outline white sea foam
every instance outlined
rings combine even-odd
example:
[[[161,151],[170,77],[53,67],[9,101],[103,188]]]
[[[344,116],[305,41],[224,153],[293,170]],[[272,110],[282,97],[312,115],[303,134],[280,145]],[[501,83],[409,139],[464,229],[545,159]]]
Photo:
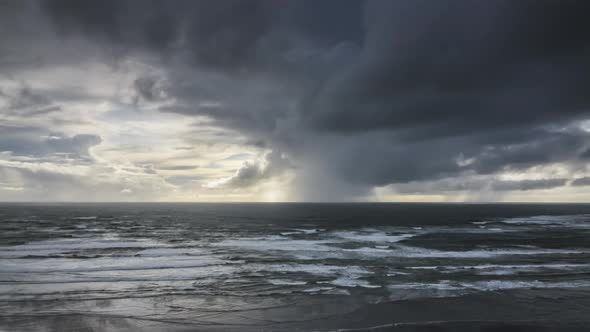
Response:
[[[368,232],[346,231],[341,231],[337,232],[334,232],[333,235],[340,238],[356,242],[365,242],[394,243],[402,241],[410,238],[416,236],[416,234],[407,234],[391,235],[384,232]]]
[[[537,216],[518,218],[510,218],[498,221],[501,223],[513,225],[535,225],[556,226],[560,226],[574,228],[586,229],[590,228],[590,215],[561,215],[557,216]]]
[[[312,287],[314,288],[310,288],[303,290],[303,292],[310,293],[315,293],[329,291],[334,289],[334,287]]]
[[[415,236],[415,234],[409,234],[391,235],[384,232],[369,232],[341,231],[328,234],[330,237],[317,240],[299,239],[292,239],[285,236],[293,233],[284,231],[281,236],[273,235],[265,237],[243,238],[224,240],[211,245],[221,247],[237,247],[250,250],[263,251],[278,251],[287,252],[301,259],[336,258],[347,259],[346,255],[355,251],[341,248],[334,246],[336,243],[351,242],[396,243]],[[377,246],[377,248],[384,248],[384,246]]]
[[[206,253],[206,251],[202,249],[198,248],[157,248],[155,249],[148,249],[142,250],[136,253],[135,256],[154,257],[169,256],[192,255],[201,255]]]
[[[269,236],[253,237],[244,237],[227,240],[224,241],[219,243],[218,244],[226,243],[225,241],[229,241],[227,243],[231,243],[230,241],[237,243],[243,242],[260,241],[266,242],[267,241],[281,241],[290,240],[290,238],[280,235],[267,235]]]
[[[329,258],[341,258],[346,259],[346,250],[333,245],[346,242],[396,243],[411,238],[417,234],[404,234],[392,235],[385,232],[375,230],[357,231],[341,231],[329,233],[317,240],[303,239],[293,239],[285,236],[297,234],[313,234],[324,230],[320,229],[313,229],[311,230],[299,229],[293,232],[282,232],[281,235],[272,235],[264,237],[260,237],[229,239],[212,244],[212,246],[221,247],[237,247],[250,250],[263,251],[276,251],[289,252],[299,258],[304,259]],[[376,246],[379,248],[384,248],[384,246]]]
[[[279,233],[283,236],[295,235],[302,234],[310,235],[311,234],[317,234],[317,233],[325,231],[325,229],[305,229],[297,228],[292,231],[283,232]]]
[[[301,232],[297,231],[290,231],[288,232],[281,232],[280,234],[281,236],[285,236],[294,235],[301,234]]]
[[[331,284],[342,287],[353,287],[374,288],[379,288],[382,286],[377,285],[373,285],[368,282],[368,281],[360,279],[354,278],[344,277],[340,277],[330,282]]]
[[[461,259],[484,258],[491,258],[505,256],[516,256],[529,255],[527,256],[544,255],[585,254],[590,253],[590,251],[583,249],[577,250],[555,249],[532,249],[528,250],[520,249],[492,249],[457,251],[449,251],[397,245],[397,247],[387,249],[368,247],[364,247],[352,249],[342,249],[342,252],[348,254],[347,258],[385,258],[389,257],[412,258],[452,258]]]
[[[522,264],[516,265],[494,264],[482,264],[480,265],[474,265],[456,266],[452,265],[434,266],[419,266],[407,267],[408,269],[417,270],[437,270],[444,273],[450,273],[468,271],[475,271],[475,273],[482,275],[508,275],[523,272],[536,272],[546,270],[559,270],[568,271],[573,270],[588,269],[590,268],[590,264]]]
[[[159,281],[157,280],[150,282],[151,287],[142,287],[143,281],[123,281],[113,282],[108,280],[106,281],[92,281],[81,283],[61,283],[39,284],[0,285],[0,301],[6,300],[11,301],[18,299],[22,300],[57,299],[61,300],[69,298],[77,298],[81,299],[96,298],[109,298],[116,294],[127,294],[137,292],[141,292],[142,296],[157,295],[166,295],[172,288],[177,290],[190,288],[194,282],[190,280],[173,280]]]
[[[389,289],[398,290],[396,289],[407,290],[433,289],[438,290],[460,290],[465,288],[458,284],[453,284],[448,280],[442,280],[437,283],[407,283],[393,284],[388,286]]]
[[[412,258],[467,258],[491,258],[503,256],[516,256],[555,255],[565,255],[586,254],[590,252],[585,249],[574,250],[566,249],[492,249],[457,251],[447,251],[405,246],[398,246],[398,249],[392,251],[391,255]]]
[[[534,288],[553,289],[580,288],[590,288],[590,280],[578,280],[563,282],[546,282],[535,280],[531,281],[513,280],[494,280],[470,282],[453,282],[449,280],[442,280],[437,283],[402,283],[389,285],[387,288],[391,291],[391,299],[399,299],[421,297],[451,297],[481,291],[492,291],[518,289],[530,289]]]
[[[329,240],[295,240],[283,237],[273,236],[275,237],[257,238],[244,238],[225,240],[212,244],[212,246],[225,247],[236,247],[259,251],[269,251],[267,250],[280,251],[304,252],[317,251],[323,252],[336,250],[338,248],[326,245],[336,243],[339,241]]]
[[[483,281],[468,283],[461,283],[461,287],[470,288],[482,291],[490,291],[507,289],[550,288],[583,288],[590,287],[590,280],[581,280],[562,282],[544,282],[536,280],[532,281],[522,281],[514,280],[516,281],[504,280],[492,280],[488,281]]]
[[[285,279],[284,279],[272,279],[268,280],[268,282],[274,285],[283,286],[291,286],[304,285],[308,283],[304,281],[289,280]]]
[[[568,218],[572,218],[568,216],[564,217],[565,216],[531,216],[533,217],[517,218],[512,218],[499,221],[499,222],[507,224],[526,224],[543,225],[558,224],[565,223],[569,222]]]
[[[454,297],[471,292],[460,286],[451,284],[449,280],[443,280],[437,283],[408,283],[394,284],[387,286],[387,287],[390,292],[390,300],[397,300],[417,298]]]
[[[332,238],[316,240],[296,240],[278,236],[272,236],[261,238],[242,238],[222,241],[211,245],[219,247],[234,247],[263,252],[273,251],[281,252],[303,260],[332,258],[337,259],[368,259],[393,257],[408,258],[455,258],[459,259],[490,258],[505,256],[566,255],[588,254],[590,251],[586,249],[544,249],[540,248],[522,249],[482,249],[459,251],[440,250],[408,246],[397,243],[415,234],[390,235],[383,233],[336,232],[332,234],[338,238]],[[359,242],[390,243],[390,246],[376,245],[374,247],[342,248],[335,245],[348,241],[353,240]]]
[[[170,268],[180,268],[199,267],[226,263],[227,262],[216,257],[206,256],[201,257],[189,256],[165,256],[163,257],[102,257],[90,259],[55,258],[41,259],[7,259],[0,261],[0,270],[3,273],[29,273],[72,272],[111,271],[124,270],[140,270]]]
[[[334,281],[328,282],[334,285],[344,287],[355,287],[376,288],[381,286],[373,285],[366,281],[358,279],[373,273],[364,268],[357,266],[345,266],[314,264],[275,264],[267,265],[263,264],[252,267],[244,267],[247,269],[253,269],[258,272],[263,271],[279,273],[304,273],[316,276],[325,277],[336,277]],[[286,282],[296,282],[301,283],[302,281],[288,279]],[[280,279],[279,283],[285,280],[284,279]]]
[[[315,234],[321,231],[323,231],[323,229],[296,229],[296,231],[306,234]]]
[[[590,264],[533,264],[529,265],[496,265],[480,266],[476,267],[478,275],[510,275],[522,273],[536,273],[546,271],[564,271],[562,272],[574,271],[579,272],[590,269]]]
[[[114,284],[121,282],[151,282],[184,280],[195,281],[210,280],[209,282],[224,280],[229,276],[235,275],[241,271],[240,265],[235,264],[225,264],[221,265],[203,265],[192,267],[188,266],[162,267],[154,266],[143,269],[94,270],[92,271],[55,271],[30,273],[4,272],[0,274],[0,277],[3,282],[9,283],[18,280],[19,284],[59,284],[70,283],[74,284],[81,283],[83,284],[97,282],[111,282]],[[80,287],[78,284],[72,287]]]
[[[30,242],[25,244],[12,246],[0,246],[0,258],[14,258],[30,256],[49,256],[67,253],[75,253],[88,250],[111,249],[120,249],[163,248],[168,247],[171,245],[146,239],[127,240],[116,238],[102,237],[104,238],[76,238],[56,239]]]
[[[472,223],[472,224],[477,225],[484,225],[489,223],[489,221],[475,221],[473,222]]]
[[[334,245],[349,241],[341,237],[315,240],[301,239],[292,239],[274,236],[270,236],[265,238],[247,238],[231,239],[212,244],[212,246],[219,247],[233,247],[267,253],[268,251],[281,252],[301,260],[323,259],[328,258],[345,259],[364,258],[364,256],[370,257],[374,257],[371,252],[364,252],[341,248]],[[390,236],[386,239],[393,241]],[[378,250],[380,249],[371,248],[371,249]]]
[[[56,239],[40,241],[35,241],[20,245],[12,246],[6,246],[0,247],[0,250],[6,251],[49,250],[60,250],[65,251],[74,250],[97,249],[120,248],[137,248],[160,247],[165,247],[169,245],[145,239],[139,239],[131,241],[117,238],[65,238],[63,239]]]
[[[343,252],[348,254],[352,258],[353,254],[360,257],[364,257],[363,256],[376,258],[381,257],[394,256],[395,251],[391,249],[387,248],[382,248],[375,246],[377,247],[364,247],[352,249],[342,249]]]
[[[495,227],[491,228],[485,225],[479,224],[481,225],[476,225],[477,227],[472,226],[454,227],[430,227],[424,230],[421,234],[438,234],[442,233],[459,234],[479,234],[500,233],[504,233],[517,232],[518,230],[511,227],[509,228],[507,227],[503,228]]]
[[[345,295],[349,296],[351,295],[349,291],[346,289],[339,288],[335,288],[333,289],[324,291],[323,294],[334,295]]]
[[[271,264],[269,265],[257,265],[255,268],[259,270],[263,270],[275,272],[282,272],[286,273],[295,272],[302,272],[320,276],[345,275],[351,277],[360,277],[364,275],[371,274],[371,272],[364,268],[357,266],[342,266],[318,264]]]

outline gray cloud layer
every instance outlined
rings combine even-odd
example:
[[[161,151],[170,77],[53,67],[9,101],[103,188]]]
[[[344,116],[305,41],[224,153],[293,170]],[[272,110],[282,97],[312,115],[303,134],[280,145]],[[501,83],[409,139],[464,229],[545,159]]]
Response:
[[[22,17],[22,22],[9,23],[14,32],[4,45],[20,38],[34,38],[20,28],[27,15],[41,15],[54,30],[58,39],[80,39],[97,45],[110,57],[120,58],[133,54],[155,55],[165,72],[162,77],[147,75],[134,81],[138,99],[148,103],[171,99],[177,102],[161,107],[161,111],[211,119],[215,125],[241,132],[259,145],[273,150],[273,156],[284,153],[300,165],[294,186],[303,199],[334,199],[361,195],[374,186],[461,177],[467,174],[491,175],[504,171],[520,171],[561,162],[574,168],[584,167],[588,161],[589,133],[580,127],[580,121],[590,118],[590,22],[586,17],[590,2],[569,0],[478,1],[462,0],[275,1],[260,0],[192,1],[120,0],[93,1],[47,0],[20,5],[13,1],[4,2],[7,15]],[[83,136],[19,143],[15,137],[34,129],[24,128],[3,141],[4,150],[18,150],[16,143],[33,154],[48,151],[83,153],[100,139]],[[566,178],[498,183],[491,187],[496,191],[545,189],[565,185]],[[229,181],[236,186],[244,186],[270,177],[258,164],[247,164]],[[10,96],[11,109],[26,108],[28,104],[51,105],[23,88],[19,94]]]
[[[100,136],[85,134],[81,134],[70,137],[61,133],[56,133],[46,132],[45,129],[33,127],[14,127],[0,126],[0,152],[7,152],[19,156],[24,156],[44,158],[59,155],[71,159],[86,159],[90,158],[89,149],[93,146],[100,144],[101,140]]]

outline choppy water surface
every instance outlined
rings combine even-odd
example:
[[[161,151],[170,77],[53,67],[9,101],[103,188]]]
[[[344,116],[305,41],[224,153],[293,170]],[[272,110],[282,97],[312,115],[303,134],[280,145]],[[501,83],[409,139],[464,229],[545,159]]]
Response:
[[[526,321],[577,322],[590,318],[590,207],[581,205],[520,206],[516,205],[482,205],[280,204],[276,205],[234,204],[185,205],[181,204],[45,205],[0,205],[0,326],[8,330],[62,330],[68,327],[87,327],[94,330],[249,329],[332,330],[342,328],[358,328],[403,322],[460,321]]]

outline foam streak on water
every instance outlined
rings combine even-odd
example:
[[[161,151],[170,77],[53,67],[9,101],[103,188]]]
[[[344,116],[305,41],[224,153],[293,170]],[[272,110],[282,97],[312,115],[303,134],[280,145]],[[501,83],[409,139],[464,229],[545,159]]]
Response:
[[[104,214],[92,209],[79,213],[38,208],[35,215],[24,215],[18,210],[0,216],[4,221],[0,226],[5,235],[0,243],[0,298],[7,313],[26,310],[13,303],[65,303],[69,300],[88,301],[171,297],[173,303],[186,296],[194,298],[214,297],[225,311],[238,299],[263,299],[274,304],[305,299],[355,298],[355,303],[374,303],[387,300],[446,298],[519,290],[548,290],[573,289],[586,292],[590,286],[590,214],[546,216],[491,217],[457,223],[421,223],[397,224],[393,214],[389,223],[342,222],[308,217],[281,219],[272,218],[246,219],[239,216],[220,216],[210,211],[199,216],[194,212],[182,214],[169,210],[143,214],[132,209],[114,210]],[[148,314],[152,309],[141,308],[133,315]],[[182,311],[175,314],[182,317],[191,313]],[[206,304],[193,310],[211,309]]]

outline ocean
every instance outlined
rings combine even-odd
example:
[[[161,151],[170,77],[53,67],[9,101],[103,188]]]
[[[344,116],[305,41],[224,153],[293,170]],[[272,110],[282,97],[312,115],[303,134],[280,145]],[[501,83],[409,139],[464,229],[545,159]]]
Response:
[[[590,205],[530,204],[178,204],[159,203],[147,204],[6,204],[0,204],[0,331],[361,331],[370,329],[377,331],[590,331]]]

